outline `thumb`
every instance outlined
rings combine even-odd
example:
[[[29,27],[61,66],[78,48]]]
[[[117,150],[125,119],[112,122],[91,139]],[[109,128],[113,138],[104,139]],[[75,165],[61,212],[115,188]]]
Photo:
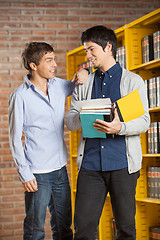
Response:
[[[119,119],[119,116],[116,108],[114,111],[114,118]]]

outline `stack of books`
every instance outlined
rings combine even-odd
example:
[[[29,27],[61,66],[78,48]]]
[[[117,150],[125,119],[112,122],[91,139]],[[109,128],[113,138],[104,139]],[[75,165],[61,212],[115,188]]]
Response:
[[[97,131],[97,130],[98,129],[94,128],[93,123],[98,119],[105,121],[110,122],[113,120],[114,116],[114,109],[116,109],[120,120],[122,122],[127,122],[137,118],[141,116],[145,113],[144,109],[139,93],[138,89],[135,89],[135,90],[113,103],[110,102],[112,101],[108,98],[102,99],[95,99],[80,101],[76,103],[80,105],[80,117],[82,128],[83,136],[86,138],[107,138],[108,135],[106,133]]]

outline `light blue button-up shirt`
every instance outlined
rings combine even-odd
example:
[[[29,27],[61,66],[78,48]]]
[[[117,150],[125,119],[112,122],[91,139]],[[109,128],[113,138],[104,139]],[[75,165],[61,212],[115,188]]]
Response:
[[[33,84],[29,80],[26,76],[25,82],[10,95],[9,104],[9,127],[10,145],[13,157],[16,164],[19,176],[22,182],[26,182],[32,180],[34,177],[34,173],[43,172],[43,173],[53,171],[59,169],[65,165],[67,161],[67,152],[63,137],[64,133],[64,120],[65,102],[65,98],[72,94],[75,84],[59,78],[49,79],[48,82],[48,100],[43,92],[35,88]],[[25,142],[23,148],[22,139],[21,141],[23,131],[25,135]]]

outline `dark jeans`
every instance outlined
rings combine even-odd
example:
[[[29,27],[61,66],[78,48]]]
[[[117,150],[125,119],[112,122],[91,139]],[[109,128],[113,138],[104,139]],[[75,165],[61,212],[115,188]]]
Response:
[[[75,207],[75,217],[74,221],[75,229],[75,233],[74,240],[94,240],[97,228],[107,194],[109,192],[110,194],[113,212],[116,222],[117,232],[118,236],[117,240],[122,240],[126,239],[131,240],[136,240],[135,219],[135,214],[136,210],[135,205],[135,192],[138,176],[139,178],[139,170],[137,173],[129,174],[127,168],[121,170],[104,172],[98,172],[86,170],[81,167],[78,178],[77,185],[77,191]]]
[[[33,193],[25,192],[25,199],[26,217],[24,221],[24,240],[43,240],[45,236],[44,227],[47,206],[48,206],[51,216],[50,222],[54,240],[71,240],[73,236],[70,228],[71,224],[71,200],[70,189],[66,167],[63,167],[62,169],[48,173],[42,174],[34,174],[36,178],[38,185],[38,191]]]

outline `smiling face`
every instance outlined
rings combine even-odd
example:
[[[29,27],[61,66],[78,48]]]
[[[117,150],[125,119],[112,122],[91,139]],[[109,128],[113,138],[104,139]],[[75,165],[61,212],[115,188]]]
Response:
[[[91,42],[84,42],[84,48],[86,52],[87,56],[87,57],[91,62],[92,63],[94,68],[98,68],[104,72],[108,70],[114,63],[115,65],[115,61],[112,55],[111,48],[112,50],[112,45],[108,43],[104,50],[103,49],[101,46],[95,43],[90,41]]]
[[[47,52],[49,53],[45,54],[44,55],[41,59],[39,63],[39,65],[37,65],[33,63],[30,64],[31,69],[34,71],[34,76],[36,76],[36,78],[48,80],[46,79],[53,79],[54,77],[55,70],[57,66],[56,62],[55,61],[55,56],[54,52]]]

